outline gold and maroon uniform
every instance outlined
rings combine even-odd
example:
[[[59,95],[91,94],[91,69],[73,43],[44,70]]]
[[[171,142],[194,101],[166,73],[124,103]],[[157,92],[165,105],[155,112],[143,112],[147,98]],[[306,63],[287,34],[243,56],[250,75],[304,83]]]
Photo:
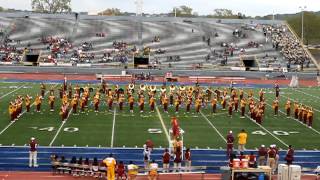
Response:
[[[78,99],[76,96],[72,98],[74,99],[71,100],[72,111],[74,115],[75,114],[77,113]]]
[[[276,99],[273,101],[272,107],[274,110],[274,115],[277,116],[278,115],[279,101],[280,100]]]
[[[285,105],[285,106],[287,117],[289,117],[291,113],[291,101],[288,99]]]
[[[231,99],[228,103],[228,113],[231,118],[232,116],[233,106],[233,102]]]
[[[175,99],[174,106],[175,104],[175,112],[177,113],[179,111],[180,101],[178,95]]]
[[[259,98],[260,102],[263,101],[264,97],[264,93],[262,88],[259,92]]]
[[[234,98],[234,109],[237,113],[238,111],[239,103],[239,99],[236,95]]]
[[[224,110],[226,109],[226,104],[227,104],[226,100],[226,96],[223,96],[222,99],[221,103],[223,111]]]
[[[95,113],[96,112],[100,111],[99,110],[99,108],[100,98],[98,94],[96,96],[95,94],[93,101]]]
[[[217,103],[217,99],[215,97],[211,100],[212,112],[212,113],[216,113]]]
[[[299,104],[296,102],[294,102],[294,118],[297,119],[298,119],[299,108]]]
[[[128,99],[129,104],[130,112],[133,112],[134,100],[134,98],[131,94]]]
[[[199,113],[200,112],[202,100],[199,98],[198,97],[195,101],[195,108],[197,113]]]
[[[163,104],[164,112],[168,112],[168,101],[169,101],[167,96],[165,94],[162,101]]]
[[[149,100],[150,110],[152,112],[154,112],[155,104],[155,100],[154,96],[151,96]]]
[[[54,111],[54,106],[55,96],[54,95],[50,95],[48,98],[48,102],[50,107],[50,111]]]
[[[245,114],[245,110],[246,104],[247,104],[246,99],[242,98],[240,102],[241,114],[241,118],[244,118]]]
[[[40,93],[43,98],[45,94],[46,87],[42,82],[40,86],[41,92],[42,93]]]
[[[120,94],[118,101],[120,111],[124,110],[123,109],[123,105],[125,100],[124,94]]]
[[[27,112],[30,112],[31,98],[28,94],[25,99],[25,104]]]
[[[113,102],[113,98],[112,94],[107,97],[108,110],[111,111],[112,110]]]
[[[312,108],[309,108],[307,111],[307,118],[308,126],[311,127],[312,127],[312,125],[314,113]]]
[[[41,105],[42,101],[42,97],[38,95],[37,95],[35,99],[34,105],[35,103],[36,107],[36,111],[39,112],[40,112]]]

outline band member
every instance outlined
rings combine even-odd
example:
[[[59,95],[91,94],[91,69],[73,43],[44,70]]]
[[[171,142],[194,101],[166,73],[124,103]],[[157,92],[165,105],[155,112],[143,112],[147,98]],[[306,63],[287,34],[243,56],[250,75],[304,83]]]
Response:
[[[111,111],[112,110],[113,102],[113,97],[112,93],[109,92],[109,96],[107,96],[107,98],[108,110]]]
[[[68,113],[68,103],[64,104],[66,103],[63,103],[60,109],[60,113],[59,113],[61,117],[61,120],[64,121],[67,119]]]
[[[175,112],[178,113],[179,112],[180,100],[178,96],[176,96],[174,104],[175,106]]]
[[[192,101],[192,97],[188,95],[186,103],[186,112],[189,113],[190,113]]]
[[[17,115],[17,118],[20,118],[22,112],[22,108],[23,100],[21,96],[18,96],[16,100],[17,111],[16,109],[17,113],[16,111]]]
[[[40,93],[43,98],[45,94],[46,87],[44,83],[41,83],[40,87],[41,91],[41,93]]]
[[[264,97],[264,93],[263,89],[260,89],[259,93],[259,97],[260,103],[262,101]]]
[[[197,113],[199,113],[201,108],[201,105],[202,101],[200,97],[198,97],[195,101],[195,109]]]
[[[27,95],[26,94],[25,100],[25,104],[27,112],[30,112],[31,98],[32,100],[31,96]]]
[[[299,107],[298,101],[297,103],[295,100],[294,105],[294,118],[297,119],[298,119]]]
[[[244,96],[244,92],[242,88],[239,90],[239,94],[240,102],[242,100]]]
[[[170,106],[173,106],[174,102],[174,96],[173,92],[170,91],[169,94],[169,102]]]
[[[262,122],[263,110],[258,107],[256,109],[256,114],[255,112],[256,117],[256,121],[258,124],[262,124]]]
[[[223,96],[222,99],[221,103],[222,107],[222,110],[225,110],[226,108],[226,104],[227,104],[226,100],[226,96]]]
[[[118,101],[119,106],[119,110],[122,111],[123,110],[123,106],[125,99],[125,98],[124,94],[120,94]]]
[[[106,94],[107,92],[106,93],[107,89],[107,85],[104,79],[101,79],[101,87],[102,93]]]
[[[242,98],[240,103],[241,111],[241,117],[239,118],[245,118],[245,108],[247,103],[245,98]]]
[[[84,94],[80,99],[79,105],[80,103],[80,109],[83,114],[85,110],[85,104],[86,98],[84,96]]]
[[[134,86],[135,88],[134,83],[130,83],[128,86],[127,92],[128,96],[129,94],[133,94],[134,92]]]
[[[303,106],[302,111],[303,120],[304,124],[307,124],[307,120],[308,108],[305,106]]]
[[[94,97],[93,101],[94,107],[95,112],[99,112],[99,107],[100,99],[99,94],[96,94]]]
[[[80,96],[80,88],[78,84],[77,83],[74,89],[75,91],[75,95],[76,93],[79,98]]]
[[[228,103],[228,113],[230,117],[232,117],[233,105],[234,104],[232,100],[230,99]]]
[[[8,110],[9,112],[11,122],[12,121],[18,120],[16,118],[16,106],[12,101],[11,103],[10,101]]]
[[[298,110],[298,117],[299,121],[303,121],[303,106],[304,105],[300,104]]]
[[[150,112],[154,112],[155,104],[155,100],[154,96],[151,96],[149,100],[150,110]]]
[[[239,104],[239,100],[238,96],[235,96],[233,102],[234,100],[234,109],[237,113],[238,111]]]
[[[288,119],[290,117],[291,111],[291,102],[289,98],[288,98],[286,103],[285,106],[287,117]]]
[[[212,109],[212,113],[216,113],[217,103],[217,99],[215,96],[213,99],[212,97],[211,103]]]
[[[59,98],[62,99],[64,92],[62,84],[58,90],[59,90]]]
[[[273,102],[272,107],[274,110],[274,116],[277,116],[278,115],[279,101],[277,97]]]
[[[77,113],[78,99],[75,95],[71,101],[72,111],[73,114],[76,114]]]
[[[165,94],[163,97],[163,100],[162,100],[164,112],[168,113],[168,101],[169,101],[167,96]]]
[[[129,95],[128,101],[129,105],[130,112],[133,113],[134,99],[133,95]]]
[[[50,88],[50,95],[54,95],[54,87],[52,85]]]
[[[313,117],[314,115],[313,108],[310,107],[307,112],[307,116],[308,126],[311,127],[312,127]]]
[[[68,87],[68,98],[71,99],[72,97],[72,87],[71,82]]]
[[[50,107],[50,111],[54,111],[54,106],[55,96],[54,95],[50,95],[48,98],[48,102]]]
[[[139,106],[141,114],[144,110],[144,102],[145,100],[143,95],[140,95],[139,102]]]
[[[37,95],[35,99],[35,102],[34,103],[36,107],[36,111],[39,112],[40,112],[41,105],[42,101],[42,96]]]

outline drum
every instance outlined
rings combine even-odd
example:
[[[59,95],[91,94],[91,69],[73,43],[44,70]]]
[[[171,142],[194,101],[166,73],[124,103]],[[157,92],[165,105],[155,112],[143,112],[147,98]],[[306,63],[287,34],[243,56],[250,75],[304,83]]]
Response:
[[[240,168],[240,159],[234,159],[233,162],[233,168]]]
[[[244,169],[248,168],[248,159],[242,159],[241,164],[241,168],[245,168]]]

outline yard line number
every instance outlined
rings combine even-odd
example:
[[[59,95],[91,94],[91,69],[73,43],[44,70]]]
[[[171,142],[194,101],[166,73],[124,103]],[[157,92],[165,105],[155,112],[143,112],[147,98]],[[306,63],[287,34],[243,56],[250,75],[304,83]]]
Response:
[[[289,136],[291,134],[297,134],[300,132],[294,131],[295,132],[290,132],[278,130],[279,131],[272,131],[273,134],[280,136]],[[263,131],[259,130],[255,131],[254,131],[250,134],[259,135],[263,135],[263,136],[267,135],[267,133]]]
[[[29,128],[34,129],[40,131],[46,131],[51,132],[56,130],[56,128],[54,127],[31,127]],[[62,130],[65,132],[74,133],[74,132],[78,132],[79,130],[79,128],[75,127],[66,127]]]

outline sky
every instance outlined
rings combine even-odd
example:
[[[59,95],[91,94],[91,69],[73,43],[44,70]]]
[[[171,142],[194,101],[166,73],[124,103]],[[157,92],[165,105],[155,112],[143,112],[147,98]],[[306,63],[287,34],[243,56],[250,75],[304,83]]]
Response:
[[[186,5],[193,8],[193,12],[196,12],[201,15],[212,14],[214,9],[221,8],[231,9],[235,13],[240,12],[252,16],[273,14],[273,13],[277,14],[290,13],[295,13],[300,11],[299,7],[303,7],[306,6],[306,10],[311,11],[320,11],[320,0],[144,0],[143,7],[143,12],[150,13],[166,13],[173,9],[173,7],[177,7],[182,5]],[[135,12],[136,10],[134,0],[72,0],[72,10],[76,12],[99,12],[104,10],[108,8],[118,8],[122,11]],[[31,0],[0,0],[0,6],[7,8],[13,8],[23,10],[31,10]]]

